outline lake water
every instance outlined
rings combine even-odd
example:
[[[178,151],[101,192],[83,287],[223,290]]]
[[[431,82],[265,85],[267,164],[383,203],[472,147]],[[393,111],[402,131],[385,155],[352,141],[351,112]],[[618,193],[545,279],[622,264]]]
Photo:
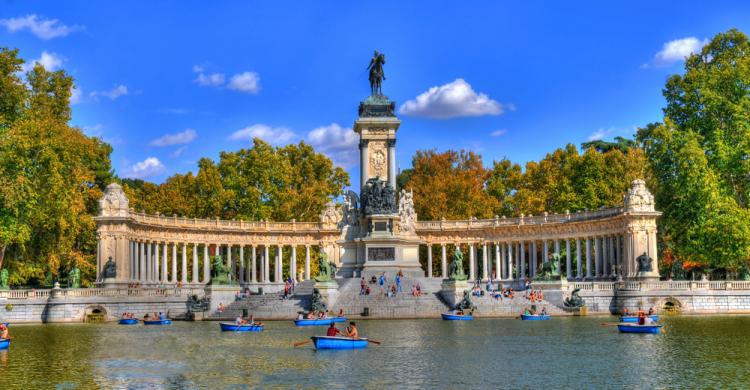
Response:
[[[593,388],[747,388],[750,380],[750,316],[675,317],[663,318],[664,329],[661,335],[618,334],[616,327],[601,324],[616,321],[614,317],[554,318],[550,321],[533,322],[508,319],[481,319],[458,322],[434,320],[358,321],[361,334],[380,341],[382,345],[354,351],[316,351],[309,345],[293,349],[293,343],[324,332],[326,328],[295,328],[292,322],[269,322],[262,333],[221,333],[217,322],[177,322],[167,327],[69,324],[63,325],[11,325],[13,339],[10,351],[0,351],[0,389],[77,389],[106,388],[225,389],[306,387],[311,388],[369,389],[398,388]]]

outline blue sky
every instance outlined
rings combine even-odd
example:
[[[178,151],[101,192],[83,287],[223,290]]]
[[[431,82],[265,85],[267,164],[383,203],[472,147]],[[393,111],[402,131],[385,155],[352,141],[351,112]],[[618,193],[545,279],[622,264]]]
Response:
[[[505,156],[518,163],[539,159],[557,147],[593,139],[633,135],[635,127],[661,119],[661,90],[668,75],[682,71],[682,58],[717,33],[735,27],[750,33],[750,4],[738,2],[627,2],[629,6],[596,1],[516,4],[493,2],[384,1],[374,2],[214,2],[162,1],[113,4],[82,2],[0,1],[0,46],[18,47],[27,60],[39,60],[49,68],[64,68],[75,77],[77,87],[73,123],[113,144],[112,162],[117,174],[160,182],[173,173],[195,170],[199,157],[217,158],[220,151],[247,147],[253,134],[277,145],[306,140],[350,171],[353,187],[358,187],[356,137],[349,131],[356,117],[358,102],[370,93],[365,69],[375,49],[386,53],[384,93],[399,104],[401,123],[396,154],[401,168],[409,167],[413,153],[419,149],[469,148],[482,154],[486,165]]]

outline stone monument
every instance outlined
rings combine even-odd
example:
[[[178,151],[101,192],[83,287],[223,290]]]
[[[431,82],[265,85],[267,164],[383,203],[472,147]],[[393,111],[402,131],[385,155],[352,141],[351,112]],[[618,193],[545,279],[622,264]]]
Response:
[[[384,69],[385,55],[376,51],[368,67],[371,95],[359,104],[359,114],[353,129],[359,135],[360,167],[360,184],[359,209],[357,213],[352,212],[352,205],[356,205],[356,196],[348,195],[344,214],[345,224],[340,243],[342,250],[340,275],[347,277],[367,276],[384,272],[394,274],[399,271],[412,276],[424,276],[418,257],[420,240],[415,233],[416,214],[413,209],[411,194],[404,191],[397,199],[395,144],[400,121],[395,114],[395,103],[382,93],[382,82],[385,78]]]
[[[658,280],[660,276],[658,268],[656,229],[656,218],[662,213],[655,211],[655,198],[647,188],[644,180],[637,179],[632,182],[629,190],[624,199],[624,212],[629,218],[626,228],[627,234],[623,246],[624,252],[620,275],[626,278],[640,280]]]
[[[462,301],[465,295],[464,293],[469,290],[468,275],[465,274],[463,263],[463,254],[460,248],[460,246],[456,245],[452,262],[450,264],[448,271],[448,277],[442,281],[440,293],[443,299],[449,307],[453,308],[457,307],[458,303]]]

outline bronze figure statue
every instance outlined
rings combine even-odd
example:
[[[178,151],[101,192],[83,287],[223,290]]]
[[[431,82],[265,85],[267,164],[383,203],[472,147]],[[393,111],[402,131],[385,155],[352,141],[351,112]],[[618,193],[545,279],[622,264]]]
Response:
[[[383,67],[385,63],[385,57],[383,53],[380,53],[376,50],[373,57],[370,62],[368,66],[369,74],[369,79],[371,90],[371,95],[376,96],[382,96],[382,81],[386,79],[384,74]]]

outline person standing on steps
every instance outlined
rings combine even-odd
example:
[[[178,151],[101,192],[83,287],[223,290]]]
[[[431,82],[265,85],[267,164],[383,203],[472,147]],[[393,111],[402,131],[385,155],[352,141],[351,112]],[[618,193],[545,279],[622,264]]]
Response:
[[[397,274],[395,280],[398,294],[402,292],[401,281],[401,273],[399,270],[399,274]]]

